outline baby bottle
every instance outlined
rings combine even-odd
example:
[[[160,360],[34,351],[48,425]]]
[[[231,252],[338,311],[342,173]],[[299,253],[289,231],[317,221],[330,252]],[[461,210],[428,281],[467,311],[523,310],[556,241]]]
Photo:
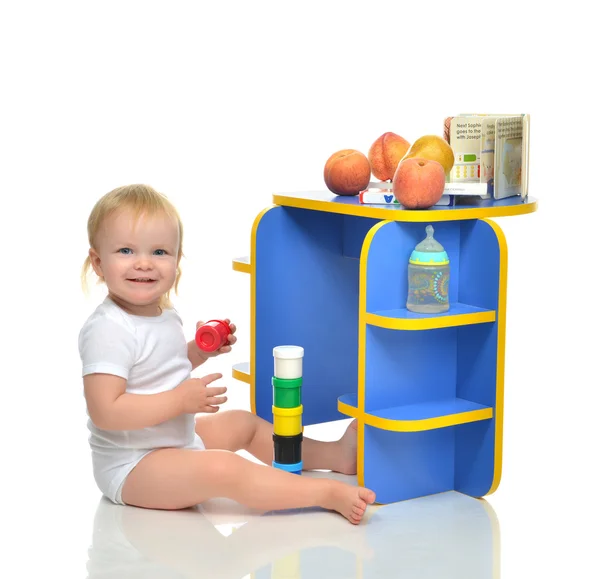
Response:
[[[433,238],[434,228],[430,224],[426,228],[426,238],[415,247],[409,259],[408,272],[408,288],[407,309],[412,312],[429,314],[445,312],[449,309],[449,299],[448,294],[450,269],[448,256],[442,245]]]

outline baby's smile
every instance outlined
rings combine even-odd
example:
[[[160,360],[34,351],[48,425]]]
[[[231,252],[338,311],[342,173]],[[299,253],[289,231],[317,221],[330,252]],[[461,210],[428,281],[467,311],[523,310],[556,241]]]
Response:
[[[140,283],[143,284],[149,284],[156,283],[156,279],[146,278],[128,278],[127,281],[138,284]]]

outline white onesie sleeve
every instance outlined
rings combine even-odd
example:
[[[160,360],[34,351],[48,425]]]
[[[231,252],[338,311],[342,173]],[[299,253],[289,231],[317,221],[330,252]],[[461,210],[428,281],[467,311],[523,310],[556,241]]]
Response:
[[[111,318],[103,316],[98,316],[88,320],[81,330],[79,337],[79,350],[83,368],[82,376],[97,373],[113,374],[125,379],[129,379],[129,373],[136,360],[136,338],[133,330]]]

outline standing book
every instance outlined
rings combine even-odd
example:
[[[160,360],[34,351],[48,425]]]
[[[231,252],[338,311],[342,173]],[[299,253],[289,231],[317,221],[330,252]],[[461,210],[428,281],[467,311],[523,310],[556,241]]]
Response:
[[[444,135],[454,152],[455,162],[449,177],[450,183],[484,183],[488,185],[489,197],[500,199],[517,195],[526,197],[528,193],[529,133],[530,118],[528,114],[504,115],[461,114],[457,116],[446,118]]]

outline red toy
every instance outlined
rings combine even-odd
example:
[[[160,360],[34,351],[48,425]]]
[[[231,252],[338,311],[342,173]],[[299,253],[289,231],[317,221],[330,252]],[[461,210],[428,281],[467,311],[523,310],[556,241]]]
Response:
[[[228,337],[231,333],[231,329],[227,323],[221,320],[211,320],[206,323],[197,329],[195,336],[195,342],[201,350],[208,352],[212,352],[217,350],[228,343]]]

